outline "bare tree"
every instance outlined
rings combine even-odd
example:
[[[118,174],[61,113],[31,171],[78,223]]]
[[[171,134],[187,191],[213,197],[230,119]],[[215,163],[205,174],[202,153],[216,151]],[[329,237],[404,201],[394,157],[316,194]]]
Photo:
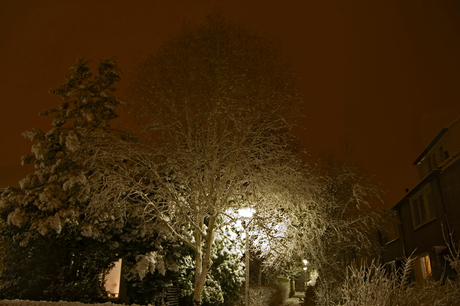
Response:
[[[354,264],[359,266],[379,257],[380,249],[378,233],[386,230],[383,223],[384,217],[388,215],[388,211],[384,209],[380,198],[381,190],[380,186],[363,173],[358,164],[349,161],[349,156],[345,156],[344,160],[330,160],[325,162],[321,177],[321,187],[318,197],[318,202],[322,204],[322,209],[326,222],[325,230],[319,238],[315,247],[315,251],[311,253],[312,260],[317,266],[320,273],[320,281],[319,288],[324,294],[323,299],[330,299],[334,294],[333,287],[343,279],[348,265]]]
[[[290,206],[291,211],[284,212],[291,223],[290,243],[285,245],[282,253],[271,259],[272,266],[280,270],[292,268],[295,264],[302,265],[302,260],[308,260],[307,268],[309,272],[316,270],[319,274],[317,291],[325,293],[320,296],[323,301],[334,297],[334,289],[345,275],[347,265],[352,264],[353,258],[370,259],[378,257],[379,249],[378,231],[385,230],[382,221],[387,214],[380,199],[381,190],[378,184],[374,183],[360,168],[356,163],[350,162],[349,155],[345,155],[343,159],[332,157],[323,158],[316,168],[312,170],[316,188],[307,190],[295,205]]]
[[[301,177],[300,163],[290,146],[292,139],[290,131],[301,110],[302,104],[290,66],[279,45],[274,41],[251,33],[219,16],[212,16],[199,26],[186,25],[178,35],[171,38],[154,54],[141,63],[130,89],[136,104],[141,110],[145,133],[141,141],[124,143],[107,137],[105,142],[99,142],[97,153],[88,161],[95,170],[92,181],[100,183],[91,186],[93,208],[96,216],[104,209],[118,213],[136,209],[171,233],[195,252],[194,304],[200,306],[207,273],[212,266],[211,253],[216,231],[237,219],[234,212],[243,207],[254,209],[254,220],[260,215],[265,220],[278,216],[284,206],[289,205],[294,198],[287,190]],[[275,240],[281,237],[268,232],[267,239]]]

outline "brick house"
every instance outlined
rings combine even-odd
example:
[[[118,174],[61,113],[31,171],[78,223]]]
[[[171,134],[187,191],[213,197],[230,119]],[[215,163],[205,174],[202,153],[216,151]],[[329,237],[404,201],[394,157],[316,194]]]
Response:
[[[384,241],[383,260],[391,271],[395,271],[401,264],[401,259],[412,254],[416,258],[412,280],[422,284],[428,278],[439,280],[451,273],[449,264],[444,257],[449,254],[448,244],[460,243],[460,117],[450,125],[442,129],[439,133],[416,160],[414,164],[418,170],[420,180],[418,184],[403,197],[392,209],[394,213],[393,231]]]

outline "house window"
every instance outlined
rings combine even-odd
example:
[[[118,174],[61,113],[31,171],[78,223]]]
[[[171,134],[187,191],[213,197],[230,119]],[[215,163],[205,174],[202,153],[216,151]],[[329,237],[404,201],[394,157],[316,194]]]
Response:
[[[105,279],[104,286],[107,293],[108,297],[117,298],[118,298],[120,289],[121,273],[121,271],[122,259],[119,259],[115,264],[114,266],[109,272]]]
[[[421,284],[425,282],[431,278],[432,274],[431,266],[430,257],[427,253],[422,255],[418,256],[415,261],[414,271],[415,273],[416,282]]]
[[[424,187],[416,194],[410,199],[413,224],[414,229],[415,229],[427,223],[435,218],[435,212],[434,207],[433,198],[430,185],[428,184]]]

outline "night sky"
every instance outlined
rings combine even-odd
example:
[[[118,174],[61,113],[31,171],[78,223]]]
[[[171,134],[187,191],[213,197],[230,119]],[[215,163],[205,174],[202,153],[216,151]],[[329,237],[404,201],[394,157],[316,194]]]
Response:
[[[34,127],[50,130],[50,119],[38,116],[39,112],[47,108],[56,107],[62,100],[47,93],[49,89],[62,84],[70,66],[81,56],[95,62],[114,54],[123,73],[121,97],[127,98],[123,93],[129,75],[139,60],[156,49],[168,36],[178,31],[184,19],[200,22],[207,15],[219,9],[230,19],[252,30],[281,39],[287,53],[291,56],[300,87],[308,105],[299,138],[313,158],[338,149],[347,141],[353,152],[353,158],[361,163],[365,171],[384,186],[386,206],[390,207],[403,197],[405,188],[413,188],[418,181],[416,169],[412,164],[439,131],[460,115],[460,1],[436,1],[428,0],[406,1],[307,1],[234,0],[230,1],[93,1],[51,1],[0,0],[0,188],[15,184],[33,169],[20,166],[20,157],[30,152],[32,143],[22,137],[21,133]]]

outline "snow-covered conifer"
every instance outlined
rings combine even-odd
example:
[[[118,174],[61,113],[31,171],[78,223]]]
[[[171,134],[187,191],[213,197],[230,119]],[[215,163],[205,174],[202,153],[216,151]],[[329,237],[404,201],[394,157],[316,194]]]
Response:
[[[6,246],[2,248],[3,262],[0,285],[2,297],[38,299],[75,299],[84,292],[91,297],[99,296],[101,287],[100,276],[110,265],[117,256],[113,250],[116,246],[110,238],[120,233],[120,229],[112,219],[110,224],[107,219],[97,224],[86,218],[86,208],[89,201],[89,197],[82,197],[81,191],[91,178],[91,170],[84,163],[85,159],[92,154],[92,142],[109,129],[110,121],[118,116],[115,111],[121,101],[114,96],[115,85],[120,79],[120,70],[113,58],[100,61],[95,75],[91,73],[87,62],[80,58],[70,70],[63,85],[51,90],[50,93],[60,95],[64,101],[58,107],[47,110],[41,114],[54,117],[51,129],[46,132],[39,129],[33,129],[22,134],[34,143],[31,150],[32,154],[24,156],[22,160],[23,164],[33,163],[36,170],[20,181],[20,188],[8,188],[2,197],[1,217],[1,228]],[[53,261],[43,258],[45,251]],[[27,278],[19,277],[23,273],[27,273]],[[42,288],[41,292],[36,291],[37,286]],[[14,258],[19,255],[26,258]]]

